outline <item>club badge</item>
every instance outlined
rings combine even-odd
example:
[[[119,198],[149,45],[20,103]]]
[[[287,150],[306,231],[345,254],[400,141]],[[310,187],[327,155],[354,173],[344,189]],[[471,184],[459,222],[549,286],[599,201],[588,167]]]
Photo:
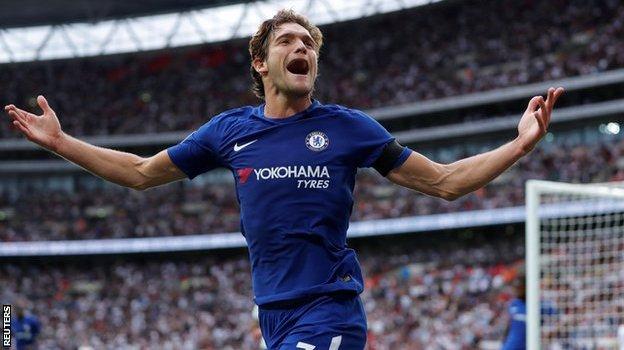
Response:
[[[317,131],[313,131],[307,135],[305,141],[307,148],[313,151],[317,152],[325,150],[329,144],[329,140],[327,136],[323,132]]]

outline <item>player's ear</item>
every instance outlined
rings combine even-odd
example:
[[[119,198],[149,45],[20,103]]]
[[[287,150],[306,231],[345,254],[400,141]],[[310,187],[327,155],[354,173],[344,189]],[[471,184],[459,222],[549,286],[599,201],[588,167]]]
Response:
[[[261,58],[256,57],[253,61],[253,66],[256,71],[257,72],[261,75],[263,76],[267,74],[268,72],[268,68],[266,62],[266,61],[259,59]]]

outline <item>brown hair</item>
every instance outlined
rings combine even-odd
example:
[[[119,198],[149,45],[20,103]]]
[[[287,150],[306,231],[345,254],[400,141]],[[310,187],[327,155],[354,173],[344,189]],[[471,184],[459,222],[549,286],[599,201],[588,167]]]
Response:
[[[263,22],[260,26],[255,34],[251,38],[249,42],[249,51],[251,58],[251,66],[250,70],[253,81],[253,85],[252,90],[257,97],[264,99],[264,85],[262,81],[262,76],[254,69],[253,64],[254,59],[257,58],[264,61],[268,53],[269,40],[273,32],[281,25],[285,23],[295,23],[300,25],[308,31],[316,44],[315,51],[319,52],[323,42],[323,36],[319,28],[310,23],[308,19],[302,15],[298,14],[292,10],[288,10],[282,9],[272,18]]]

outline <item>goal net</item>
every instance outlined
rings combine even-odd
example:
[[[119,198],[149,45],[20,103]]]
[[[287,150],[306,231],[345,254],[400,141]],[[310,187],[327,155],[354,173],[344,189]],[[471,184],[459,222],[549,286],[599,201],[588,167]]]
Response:
[[[531,180],[527,184],[526,206],[527,330],[527,349],[624,349],[618,341],[618,328],[624,325],[624,183],[596,184],[570,184]]]

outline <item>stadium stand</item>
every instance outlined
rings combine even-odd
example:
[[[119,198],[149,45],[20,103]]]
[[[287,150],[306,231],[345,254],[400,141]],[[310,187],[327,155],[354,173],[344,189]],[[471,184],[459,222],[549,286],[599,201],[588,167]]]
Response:
[[[369,110],[520,86],[569,77],[589,77],[624,67],[624,4],[616,0],[576,1],[499,1],[489,3],[465,0],[324,26],[326,44],[321,55],[320,72],[316,95],[320,101]],[[42,322],[38,349],[69,348],[258,349],[251,310],[253,306],[248,259],[242,251],[203,251],[189,257],[174,252],[113,260],[109,257],[6,259],[0,263],[0,300],[4,303],[24,303]],[[246,39],[222,43],[160,51],[76,59],[4,64],[0,70],[0,101],[36,110],[35,95],[46,95],[66,131],[76,136],[161,133],[192,130],[225,109],[259,102],[251,93]],[[383,246],[369,238],[354,240],[366,277],[365,303],[369,320],[368,350],[399,349],[494,349],[500,346],[508,320],[505,310],[512,293],[509,284],[525,257],[520,226],[493,227],[494,234],[473,242],[462,239],[466,231],[434,232],[419,241],[384,237]],[[42,179],[53,177],[42,169],[23,176],[18,172],[19,188],[8,176],[0,181],[0,242],[175,236],[239,231],[239,217],[233,183],[224,179],[178,183],[143,192],[121,189],[80,173],[61,173],[65,186],[41,186]],[[583,183],[624,180],[624,143],[621,136],[597,132],[601,116],[587,130],[550,134],[535,151],[487,187],[451,203],[421,195],[393,185],[370,170],[358,173],[352,222],[521,206],[524,202],[524,182],[529,178]],[[474,107],[381,123],[393,132],[458,123],[470,124],[494,116],[519,115],[526,102],[511,100],[501,107],[490,102]],[[481,136],[426,145],[410,143],[411,147],[438,161],[451,162],[509,139],[502,133],[491,137],[485,148]],[[564,97],[561,102],[566,109],[623,97],[624,83],[606,85]],[[0,156],[1,160],[49,160],[50,156],[8,146]],[[17,135],[4,126],[0,128],[0,141],[13,140]]]
[[[253,328],[251,291],[248,260],[243,253],[225,257],[209,256],[181,258],[104,261],[79,264],[61,261],[54,264],[29,264],[9,263],[0,265],[0,299],[10,301],[25,299],[29,310],[39,316],[43,326],[39,341],[40,349],[69,348],[94,349],[106,347],[127,348],[250,350],[258,348],[249,330]],[[361,249],[360,257],[366,276],[367,290],[363,296],[369,317],[369,350],[396,349],[473,348],[484,341],[502,339],[507,322],[504,310],[512,292],[506,283],[512,279],[523,255],[523,247],[517,236],[494,235],[486,239],[479,235],[469,239],[459,239],[452,233],[454,244],[445,243],[441,234],[426,239],[426,246],[396,244],[381,252],[370,247]]]
[[[143,192],[137,192],[115,186],[105,186],[97,188],[77,188],[70,191],[47,191],[45,196],[35,190],[12,192],[5,191],[0,198],[0,241],[17,241],[138,237],[150,237],[207,233],[237,232],[240,221],[233,182],[206,182],[198,185],[171,185]],[[624,157],[624,140],[616,143],[607,139],[601,143],[583,144],[542,148],[522,160],[494,183],[458,200],[450,202],[422,195],[394,185],[372,172],[360,172],[356,184],[355,202],[352,220],[357,221],[518,206],[524,203],[524,182],[529,178],[573,182],[599,182],[624,180],[624,168],[621,161]]]
[[[619,1],[523,2],[506,0],[490,4],[473,1],[461,1],[448,6],[412,10],[324,27],[326,42],[321,57],[317,96],[324,103],[337,103],[362,109],[400,104],[504,87],[594,73],[624,67],[624,44],[616,38],[624,37],[624,7]],[[93,135],[158,132],[195,129],[217,113],[230,108],[257,103],[250,91],[249,62],[246,39],[215,45],[161,52],[22,64],[4,64],[0,77],[6,86],[0,92],[0,100],[34,108],[36,95],[44,94],[58,113],[65,130],[74,135]],[[0,136],[5,138],[14,135],[6,128],[0,128]],[[415,17],[413,11],[425,11]]]

